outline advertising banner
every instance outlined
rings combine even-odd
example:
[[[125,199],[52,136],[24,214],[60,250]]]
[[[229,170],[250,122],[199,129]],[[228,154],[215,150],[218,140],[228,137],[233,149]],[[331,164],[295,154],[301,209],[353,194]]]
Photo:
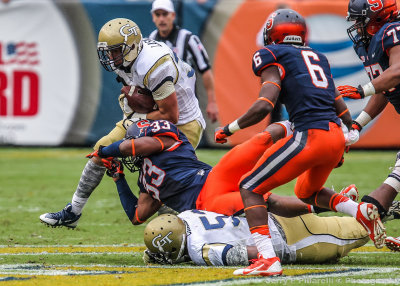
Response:
[[[228,11],[223,24],[218,32],[218,41],[213,42],[215,46],[213,54],[217,101],[220,109],[221,126],[229,123],[245,112],[257,98],[260,87],[260,79],[253,74],[251,67],[253,53],[262,46],[262,28],[269,14],[279,8],[290,8],[296,10],[305,17],[309,31],[309,45],[325,54],[330,62],[336,86],[345,84],[354,86],[367,83],[369,79],[360,60],[355,53],[346,30],[351,25],[345,19],[347,11],[348,0],[328,1],[321,0],[285,1],[260,1],[246,0],[242,1],[219,1],[213,13]],[[398,125],[390,125],[396,132],[386,132],[390,123],[400,118],[389,105],[383,113],[363,130],[361,140],[353,147],[372,148],[396,148],[400,146],[400,134]],[[269,123],[268,119],[257,125],[236,133],[230,138],[230,143],[234,145],[238,144],[264,129]],[[355,119],[370,99],[356,101],[352,100],[346,100],[353,118]],[[207,29],[214,29],[222,21],[218,16],[210,17]],[[210,31],[209,36],[213,35]]]
[[[0,30],[0,145],[43,146],[93,145],[97,140],[108,133],[123,116],[117,100],[121,86],[115,79],[116,75],[101,68],[96,53],[97,35],[103,24],[111,19],[122,17],[132,19],[140,26],[143,36],[148,36],[155,28],[150,12],[151,0],[78,0],[74,1],[28,0],[14,0],[0,6],[0,24],[5,28]],[[350,24],[345,20],[348,0],[327,1],[323,0],[210,0],[206,1],[186,0],[173,0],[176,10],[178,24],[200,36],[210,57],[214,74],[215,90],[220,115],[219,122],[213,124],[207,120],[205,109],[207,98],[199,75],[197,88],[199,100],[208,124],[202,146],[222,146],[213,143],[214,129],[229,123],[245,112],[258,97],[260,79],[253,74],[251,67],[252,57],[255,51],[262,47],[262,32],[267,16],[278,8],[288,7],[296,10],[305,17],[309,30],[309,45],[321,51],[328,57],[336,85],[352,85],[365,84],[370,80],[355,52],[346,31]],[[390,104],[385,111],[364,129],[360,141],[354,146],[361,148],[398,148],[400,144],[399,124],[393,124],[399,117]],[[238,132],[230,138],[228,147],[238,144],[265,128],[270,122],[268,118],[255,126]],[[346,100],[352,115],[355,119],[369,100],[365,99],[360,101]],[[287,120],[287,114],[283,109],[282,118]]]

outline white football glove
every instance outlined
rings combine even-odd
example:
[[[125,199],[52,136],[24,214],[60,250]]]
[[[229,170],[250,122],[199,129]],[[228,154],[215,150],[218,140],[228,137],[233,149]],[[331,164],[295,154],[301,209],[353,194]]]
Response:
[[[349,146],[355,143],[359,140],[359,131],[357,129],[353,129],[348,132],[348,133],[344,135],[345,137],[345,145],[348,146]]]

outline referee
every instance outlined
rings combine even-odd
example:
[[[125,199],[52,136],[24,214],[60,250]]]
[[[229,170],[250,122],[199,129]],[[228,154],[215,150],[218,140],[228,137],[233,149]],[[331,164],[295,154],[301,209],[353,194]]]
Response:
[[[158,28],[152,32],[148,38],[164,42],[178,55],[178,57],[197,69],[201,73],[208,100],[206,111],[209,118],[212,123],[216,122],[218,118],[218,110],[214,90],[214,82],[213,75],[209,61],[208,55],[198,36],[185,29],[181,28],[174,23],[176,16],[175,10],[171,0],[155,0],[152,4],[151,12],[153,21]]]

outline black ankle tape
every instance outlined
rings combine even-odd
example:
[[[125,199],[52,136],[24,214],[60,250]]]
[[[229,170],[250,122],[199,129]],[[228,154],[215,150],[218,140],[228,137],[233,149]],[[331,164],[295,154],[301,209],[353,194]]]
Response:
[[[380,215],[381,219],[382,219],[386,216],[387,210],[385,210],[383,206],[375,199],[374,198],[367,195],[364,195],[361,200],[362,202],[371,203],[375,205],[378,209],[378,211]]]

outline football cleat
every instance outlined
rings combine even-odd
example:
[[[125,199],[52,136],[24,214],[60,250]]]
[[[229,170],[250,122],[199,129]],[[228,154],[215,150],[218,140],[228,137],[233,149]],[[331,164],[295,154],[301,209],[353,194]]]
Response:
[[[281,265],[280,260],[278,257],[268,258],[269,259],[264,259],[261,254],[258,254],[258,259],[255,259],[255,262],[246,268],[234,270],[233,275],[254,276],[258,275],[261,276],[277,276],[282,275],[283,270],[282,269]]]
[[[366,229],[368,233],[370,238],[374,243],[376,248],[381,248],[384,246],[386,235],[386,231],[384,226],[380,218],[379,213],[377,207],[372,204],[368,203],[359,203],[356,218],[359,223]]]
[[[81,216],[81,214],[77,215],[76,214],[72,212],[72,206],[69,202],[62,211],[61,209],[61,211],[54,213],[47,213],[40,215],[40,221],[45,224],[52,227],[59,227],[63,226],[74,229],[76,227]]]
[[[389,208],[386,214],[386,215],[382,221],[384,221],[384,222],[396,219],[400,219],[400,201],[393,201],[391,206]]]
[[[353,201],[356,202],[359,200],[359,194],[357,189],[355,185],[356,184],[352,184],[344,188],[340,191],[340,195],[347,197]]]
[[[391,250],[395,252],[400,252],[400,237],[394,238],[396,237],[387,237],[385,240],[385,245]]]

